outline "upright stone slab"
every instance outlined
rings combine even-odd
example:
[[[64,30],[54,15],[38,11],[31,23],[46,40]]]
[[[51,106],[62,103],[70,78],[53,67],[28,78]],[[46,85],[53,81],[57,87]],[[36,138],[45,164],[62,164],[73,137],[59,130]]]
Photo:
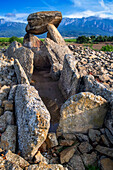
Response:
[[[50,123],[50,115],[47,109],[39,96],[38,92],[33,86],[25,85],[18,85],[17,88],[15,96],[15,114],[17,122],[18,130],[18,143],[19,149],[22,154],[23,157],[28,160],[32,160],[33,156],[35,155],[38,150],[38,148],[42,145],[45,140],[49,129]]]
[[[52,24],[56,26],[57,28],[62,19],[62,15],[61,12],[57,11],[42,11],[44,12],[40,12],[34,13],[29,15],[27,19],[28,21],[28,25],[26,27],[26,32],[34,34],[42,34],[48,31],[47,29],[47,25],[50,24]]]
[[[66,54],[72,54],[72,53],[68,47],[69,46],[64,45],[60,45],[56,43],[52,40],[48,38],[46,38],[45,41],[45,43],[47,51],[47,55],[49,59],[51,66],[55,63],[58,62],[58,63],[63,65],[64,57]]]
[[[79,86],[80,76],[77,69],[76,68],[77,61],[75,59],[73,55],[66,55],[64,58],[64,62],[63,67],[60,78],[59,83],[59,87],[62,93],[65,98],[66,99],[67,99],[73,95],[76,94]]]
[[[63,38],[57,29],[53,24],[48,24],[47,28],[50,35],[50,38],[55,42],[58,44],[62,45],[66,45],[66,44]]]
[[[6,53],[9,58],[14,57],[14,54],[15,50],[23,46],[22,45],[22,44],[16,41],[15,41],[11,43],[6,52]]]
[[[27,77],[25,72],[18,60],[19,59],[15,59],[14,63],[14,67],[17,78],[18,82],[18,84],[26,84],[30,85],[30,84]]]
[[[33,72],[33,66],[34,54],[30,49],[23,47],[19,47],[21,48],[16,49],[14,53],[14,58],[19,60],[19,61],[25,72],[28,78],[28,80],[30,80]]]
[[[32,34],[28,33],[26,34],[25,35],[23,41],[23,46],[27,47],[28,48],[38,47],[39,49],[43,44],[43,42],[37,37]]]
[[[34,64],[35,68],[42,69],[40,68],[48,67],[50,66],[48,58],[46,52],[47,54],[45,44],[37,37],[32,34],[28,33],[24,36],[23,45],[23,46],[28,48],[31,49],[34,54]]]

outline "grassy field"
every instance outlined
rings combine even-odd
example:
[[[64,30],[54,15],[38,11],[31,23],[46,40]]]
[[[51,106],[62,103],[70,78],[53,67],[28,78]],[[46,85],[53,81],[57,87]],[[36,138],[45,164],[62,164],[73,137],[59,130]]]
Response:
[[[12,37],[10,38],[2,37],[4,38],[0,37],[0,48],[6,48],[7,49],[11,42],[16,41],[21,42],[19,43],[23,43],[23,38]],[[76,41],[76,39],[65,39],[65,42],[68,43],[75,43]],[[40,38],[41,42],[42,41],[46,40],[44,38]]]
[[[4,37],[0,37],[0,42],[10,42],[12,40],[10,39],[17,40],[15,39],[23,41],[23,38],[12,37],[10,38]],[[67,42],[76,43],[76,39],[64,39],[66,43]],[[44,38],[40,38],[41,41],[44,41]]]
[[[65,39],[64,38],[65,42],[70,43],[76,43],[76,39]]]
[[[23,38],[13,37],[9,38],[5,37],[0,37],[0,49],[4,48],[7,49],[9,47],[10,43],[14,42],[12,41],[17,41],[21,43],[23,43]]]
[[[76,44],[74,45],[79,46],[88,47],[88,45],[91,49],[98,50],[109,51],[113,51],[113,42],[107,42],[93,43],[86,43],[80,44],[76,42],[76,39],[64,39],[67,45],[68,44]],[[0,50],[1,48],[5,48],[7,49],[11,42],[16,41],[21,42],[19,43],[23,43],[23,38],[13,37],[9,38],[3,37],[4,38],[0,37]],[[44,38],[40,38],[41,42],[42,41],[46,40]]]
[[[0,42],[11,42],[13,40],[17,40],[15,39],[23,41],[23,38],[13,37],[10,38],[6,37],[0,37]]]
[[[4,38],[0,37],[0,42],[9,42],[9,39],[11,38]]]

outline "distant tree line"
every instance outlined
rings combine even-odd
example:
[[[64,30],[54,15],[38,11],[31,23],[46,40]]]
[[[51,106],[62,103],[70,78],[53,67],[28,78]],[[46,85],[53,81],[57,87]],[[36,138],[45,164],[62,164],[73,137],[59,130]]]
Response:
[[[12,43],[14,41],[16,41],[20,43],[23,43],[23,38],[20,38],[13,36],[10,38],[9,37],[9,42]]]
[[[11,42],[16,41],[22,43],[23,43],[23,38],[19,38],[15,36],[13,36],[9,38],[7,37],[2,37],[4,38],[0,37],[0,42],[2,43],[6,42],[13,43]]]
[[[79,36],[76,40],[77,43],[96,43],[109,41],[113,41],[113,36],[102,36],[100,35],[96,37],[96,36],[93,35],[89,37],[83,36]]]

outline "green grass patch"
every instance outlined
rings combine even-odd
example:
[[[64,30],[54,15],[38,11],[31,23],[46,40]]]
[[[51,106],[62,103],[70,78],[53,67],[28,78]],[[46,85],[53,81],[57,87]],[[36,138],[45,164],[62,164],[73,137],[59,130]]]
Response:
[[[38,38],[43,42],[45,39],[43,38]]]
[[[64,38],[65,42],[76,43],[76,39],[65,39]],[[43,42],[45,39],[46,38],[38,38]]]
[[[5,42],[13,43],[11,42],[16,41],[22,43],[23,43],[23,38],[19,38],[14,36],[9,38],[5,37],[2,37],[4,38],[0,37],[0,42],[4,43]]]
[[[14,36],[10,38],[9,37],[9,42],[12,43],[14,41],[16,41],[22,44],[23,42],[23,38],[19,38]]]
[[[67,42],[76,43],[76,39],[64,39],[66,43]]]
[[[2,37],[4,38],[0,37],[0,42],[9,42],[9,39],[11,38]]]
[[[111,45],[105,45],[107,46],[102,46],[101,51],[107,51],[112,52],[113,50],[113,46]]]

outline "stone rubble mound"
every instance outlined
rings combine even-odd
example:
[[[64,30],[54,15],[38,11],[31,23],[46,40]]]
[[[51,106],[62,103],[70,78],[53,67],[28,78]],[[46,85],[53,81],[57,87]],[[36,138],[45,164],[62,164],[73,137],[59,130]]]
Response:
[[[18,170],[69,170],[84,170],[88,168],[98,167],[103,170],[113,170],[113,52],[99,52],[92,50],[89,48],[77,47],[74,45],[67,46],[63,38],[58,31],[57,28],[62,19],[61,13],[57,11],[49,11],[36,13],[28,15],[28,24],[26,28],[27,33],[24,38],[23,46],[17,42],[13,42],[9,47],[6,52],[0,52],[0,169],[7,170],[13,169]],[[60,119],[58,128],[56,132],[50,132],[50,114],[42,100],[37,90],[31,85],[31,81],[34,67],[39,70],[48,67],[50,68],[50,75],[53,81],[59,81],[59,88],[65,99],[65,101],[60,110]],[[43,33],[48,32],[45,42],[40,41],[34,34],[38,35]]]

